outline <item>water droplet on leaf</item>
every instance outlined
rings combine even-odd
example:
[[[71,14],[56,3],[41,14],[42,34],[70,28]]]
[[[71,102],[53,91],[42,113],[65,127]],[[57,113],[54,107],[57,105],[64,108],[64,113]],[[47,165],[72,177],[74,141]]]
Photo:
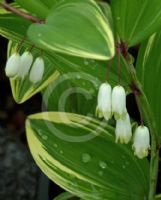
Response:
[[[99,171],[98,173],[101,177],[103,175],[103,171]]]
[[[60,154],[63,154],[63,152],[64,151],[60,150]]]
[[[99,166],[103,169],[107,168],[107,163],[103,161],[100,161],[99,164]]]
[[[86,65],[90,64],[89,63],[88,60],[85,60],[84,63]]]
[[[115,164],[114,163],[113,159],[112,161],[110,161],[111,164]]]
[[[127,166],[123,165],[122,168],[125,169],[126,167]]]
[[[56,148],[59,146],[55,143],[53,146]]]
[[[79,79],[82,77],[79,75],[77,75],[76,78]]]
[[[48,136],[44,135],[42,137],[43,140],[47,140],[48,138]]]
[[[127,161],[124,163],[127,165],[129,165],[129,162]]]
[[[91,159],[91,156],[89,154],[85,153],[83,154],[82,155],[82,160],[84,163],[88,163]]]

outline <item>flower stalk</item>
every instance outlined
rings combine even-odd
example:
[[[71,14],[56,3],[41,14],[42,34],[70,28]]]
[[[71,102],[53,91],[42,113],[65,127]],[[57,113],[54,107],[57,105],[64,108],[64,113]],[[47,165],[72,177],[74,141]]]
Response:
[[[158,137],[156,125],[155,120],[148,101],[140,83],[137,77],[136,72],[134,66],[130,63],[129,65],[129,60],[126,51],[126,58],[125,56],[126,62],[126,64],[128,72],[131,78],[131,85],[130,85],[132,90],[135,95],[136,100],[138,105],[138,109],[140,110],[141,115],[149,128],[151,136],[151,149],[150,168],[150,174],[149,189],[149,193],[148,200],[154,200],[155,198],[156,188],[158,172],[159,162],[159,150]]]
[[[33,23],[45,23],[45,21],[37,18],[37,17],[30,15],[30,14],[23,11],[14,7],[9,4],[5,2],[4,3],[0,3],[0,6],[6,10],[11,12],[28,20],[32,22]]]

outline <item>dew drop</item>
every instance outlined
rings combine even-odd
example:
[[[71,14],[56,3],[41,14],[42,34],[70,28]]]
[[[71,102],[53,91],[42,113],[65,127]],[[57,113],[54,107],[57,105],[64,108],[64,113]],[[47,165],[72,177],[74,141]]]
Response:
[[[127,161],[124,163],[127,165],[129,165],[129,162]]]
[[[89,63],[88,60],[85,60],[84,63],[86,65],[90,64]]]
[[[56,148],[59,146],[55,143],[53,146]]]
[[[94,89],[91,88],[89,91],[90,94],[93,94],[95,92]]]
[[[42,135],[42,134],[41,130],[38,130],[38,133],[41,137]]]
[[[82,160],[84,163],[88,163],[91,159],[91,156],[89,154],[85,153],[83,154],[82,155]]]
[[[103,175],[103,171],[99,171],[98,173],[101,177]]]
[[[117,17],[117,20],[120,20],[120,17]]]
[[[48,138],[48,136],[44,135],[42,137],[43,140],[47,140]]]
[[[127,167],[124,165],[122,165],[122,169],[125,169]]]
[[[63,152],[64,151],[60,150],[60,154],[63,154]]]
[[[79,75],[77,75],[76,78],[79,79],[82,77]]]
[[[107,163],[103,161],[101,161],[100,160],[99,165],[102,169],[106,169],[107,167]]]
[[[91,69],[94,70],[95,70],[95,66],[91,66]]]
[[[38,37],[41,37],[43,35],[40,33],[39,32]]]
[[[110,161],[111,164],[115,164],[114,163],[113,159],[112,161]]]

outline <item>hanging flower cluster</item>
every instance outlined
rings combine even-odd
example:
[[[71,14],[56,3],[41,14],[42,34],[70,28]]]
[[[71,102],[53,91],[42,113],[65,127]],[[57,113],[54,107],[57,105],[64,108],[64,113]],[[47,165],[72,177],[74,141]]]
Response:
[[[112,88],[108,82],[101,84],[98,94],[98,104],[96,110],[96,115],[100,118],[104,118],[108,121],[113,115],[117,123],[116,124],[115,134],[116,136],[116,142],[118,142],[128,144],[132,137],[132,129],[129,115],[126,108],[126,93],[124,88],[120,85],[115,86],[112,90]],[[150,136],[148,128],[144,126],[140,126],[136,129],[133,140],[133,145],[134,153],[138,158],[142,158],[147,157],[150,146]]]
[[[27,75],[29,75],[29,79],[31,83],[35,84],[41,81],[43,77],[44,71],[44,60],[40,57],[36,58],[35,61],[31,53],[27,51],[20,56],[18,53],[14,53],[7,61],[5,70],[6,74],[9,78],[19,77],[23,80]]]

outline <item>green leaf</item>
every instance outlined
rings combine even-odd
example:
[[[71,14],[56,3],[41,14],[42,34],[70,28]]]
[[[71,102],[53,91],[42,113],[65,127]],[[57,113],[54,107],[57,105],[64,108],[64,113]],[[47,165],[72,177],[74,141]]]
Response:
[[[49,84],[54,80],[58,78],[59,74],[56,70],[53,62],[51,62],[49,58],[45,55],[44,54],[45,65],[46,63],[45,70],[45,74],[42,82],[36,85],[34,85],[29,82],[28,77],[23,81],[22,80],[18,78],[14,79],[10,79],[13,96],[16,102],[18,103],[22,103],[27,100],[35,94],[41,91],[42,90]],[[4,15],[0,15],[0,33],[4,36],[17,42],[20,42],[26,33],[27,29],[31,23],[19,17],[15,16],[11,14],[2,14]],[[18,44],[10,42],[8,50],[8,56],[10,56],[16,49]],[[40,55],[40,50],[34,49],[33,54],[35,58]],[[23,45],[28,47],[31,45],[28,41]],[[27,49],[23,47],[21,53]]]
[[[97,101],[97,96],[96,98],[98,88],[97,86],[102,83],[99,83],[101,82],[94,80],[92,76],[88,76],[84,74],[79,74],[79,80],[83,83],[81,87],[76,84],[72,83],[77,80],[76,79],[75,74],[68,74],[68,76],[65,74],[51,84],[42,92],[43,100],[46,106],[46,109],[50,111],[54,111],[69,112],[82,114],[91,116],[95,116],[95,112]]]
[[[36,84],[31,83],[29,80],[29,75],[22,80],[22,79],[18,77],[10,78],[12,93],[14,98],[17,103],[22,103],[24,102],[34,95],[42,90],[46,87],[52,82],[54,81],[59,77],[60,73],[57,71],[55,69],[52,62],[48,59],[48,57],[44,55],[43,58],[43,59],[45,63],[45,69],[42,81]],[[8,53],[8,57],[13,54],[16,50],[17,49],[17,45],[14,44],[16,43],[10,42],[9,44]],[[32,51],[32,53],[34,57],[35,60],[36,58],[36,57],[40,56],[40,52],[35,49],[35,50]],[[20,54],[26,50],[27,49],[23,48],[22,49],[20,52]]]
[[[135,45],[139,43],[148,37],[153,33],[160,29],[161,19],[161,1],[159,0],[153,0],[153,2],[152,2],[148,0],[112,0],[111,2],[112,6],[114,21],[116,29],[122,41],[128,44],[128,46],[132,46]]]
[[[73,199],[73,197],[76,197],[74,195],[67,192],[62,193],[60,195],[55,198],[53,200],[70,200],[71,199],[72,200]],[[75,198],[74,199],[75,199]]]
[[[66,69],[67,74],[62,75],[62,76],[51,84],[42,92],[43,96],[43,100],[45,103],[47,109],[51,111],[57,111],[77,113],[90,116],[95,116],[95,110],[97,103],[97,99],[98,89],[102,82],[104,82],[107,69],[107,64],[104,62],[100,62],[92,60],[85,60],[76,58],[76,60],[70,60],[73,62],[69,62],[69,58],[65,61],[69,63],[67,70],[66,68],[66,64],[58,65],[63,67],[62,71],[59,67],[59,69],[63,74]],[[129,92],[128,84],[130,83],[129,77],[126,70],[126,64],[123,58],[121,58],[121,84],[125,86]],[[115,58],[112,63],[112,67],[109,76],[109,82],[114,86],[118,83],[117,78],[118,80],[117,71],[117,59]],[[73,71],[72,73],[69,73],[70,68]],[[74,68],[79,71],[75,72],[73,70]]]
[[[53,6],[58,2],[62,0],[40,0],[41,2],[49,8],[55,7]]]
[[[155,196],[155,200],[161,200],[161,194]]]
[[[42,18],[40,19],[45,19],[48,13],[49,13],[49,9],[45,6],[46,5],[42,3],[41,0],[16,0],[17,3],[24,9],[31,13],[31,15],[37,15],[35,16]]]
[[[108,3],[103,2],[99,1],[101,2],[98,2],[98,4],[103,12],[105,16],[109,22],[110,26],[110,27],[113,31],[113,20],[112,15],[111,8]]]
[[[47,57],[48,62],[52,63],[53,67],[63,74],[67,74],[68,78],[76,85],[83,89],[91,91],[92,97],[96,98],[98,87],[100,83],[105,81],[107,70],[108,63],[104,61],[99,61],[91,59],[87,59],[65,55],[53,53],[44,52],[44,56]],[[26,32],[31,23],[19,17],[12,14],[0,14],[0,34],[12,41],[19,43],[23,39]],[[117,72],[118,64],[116,56],[112,61],[112,65],[109,76],[109,81],[113,86],[117,84],[118,77]],[[121,84],[127,88],[130,82],[129,76],[126,69],[126,63],[122,57],[121,59]],[[28,39],[23,45],[28,47],[32,45],[32,44]],[[36,48],[34,48],[35,53],[41,52]],[[24,96],[21,94],[17,94],[13,96]],[[16,49],[13,47],[13,51]],[[10,51],[9,55],[12,53]]]
[[[146,95],[150,104],[151,110],[153,111],[158,131],[158,133],[160,133],[161,127],[160,118],[161,120],[161,108],[160,104],[161,94],[161,82],[157,80],[160,80],[161,68],[161,62],[160,55],[161,49],[160,45],[161,41],[161,32],[158,33],[151,36],[149,40],[143,43],[141,49],[140,49],[136,68],[138,77],[142,85]]]
[[[28,35],[31,41],[39,47],[52,52],[54,51],[66,54],[71,55],[87,58],[104,60],[108,60],[114,56],[114,41],[112,31],[109,22],[99,7],[94,0],[70,0],[66,1],[60,1],[56,4],[54,6],[51,12],[46,21],[46,24],[35,24],[31,25],[28,31]]]
[[[83,116],[74,114],[50,112],[48,113],[43,113],[30,116],[26,123],[27,136],[30,149],[33,156],[36,162],[41,169],[49,178],[68,191],[73,194],[87,200],[103,199],[116,200],[120,199],[123,200],[142,200],[147,197],[148,193],[149,171],[149,165],[147,159],[140,160],[135,157],[131,149],[131,146],[116,144],[114,136],[114,129],[105,123]]]
[[[155,199],[157,200],[161,200],[161,195],[156,195]]]
[[[32,23],[22,18],[12,14],[0,14],[0,34],[8,39],[15,41],[21,41],[24,37],[26,34],[28,28],[31,24]]]

